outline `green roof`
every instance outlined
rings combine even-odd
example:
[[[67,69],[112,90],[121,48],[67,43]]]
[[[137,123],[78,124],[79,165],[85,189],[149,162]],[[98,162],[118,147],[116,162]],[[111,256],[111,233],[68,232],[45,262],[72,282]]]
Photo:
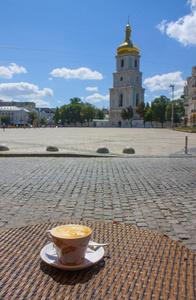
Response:
[[[104,119],[93,119],[93,121],[108,122],[110,120]]]

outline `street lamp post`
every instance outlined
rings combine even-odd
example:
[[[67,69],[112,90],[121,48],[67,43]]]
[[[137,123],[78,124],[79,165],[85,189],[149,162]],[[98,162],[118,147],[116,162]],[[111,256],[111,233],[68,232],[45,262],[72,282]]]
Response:
[[[168,86],[172,88],[172,125],[173,127],[174,117],[174,102],[173,104],[174,98],[174,85],[172,85]]]

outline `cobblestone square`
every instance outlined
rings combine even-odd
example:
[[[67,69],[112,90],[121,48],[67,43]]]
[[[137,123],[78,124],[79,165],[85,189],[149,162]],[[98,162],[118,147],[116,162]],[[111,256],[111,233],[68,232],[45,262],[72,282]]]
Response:
[[[134,158],[130,159],[124,158],[36,158],[23,158],[1,158],[0,170],[2,175],[0,179],[0,201],[1,205],[0,218],[0,230],[34,224],[60,221],[64,222],[68,220],[102,220],[108,222],[120,222],[145,228],[163,233],[180,242],[196,252],[196,241],[195,237],[196,223],[196,199],[195,176],[196,158]]]
[[[140,128],[139,140],[135,139],[135,149],[143,144],[143,151],[151,145],[154,150],[146,156],[140,156],[90,157],[49,157],[0,157],[0,203],[1,207],[0,214],[0,232],[10,228],[51,222],[73,220],[84,220],[112,222],[120,222],[160,232],[165,234],[185,245],[190,249],[196,252],[196,171],[196,155],[169,156],[172,152],[180,150],[178,144],[172,143],[172,139],[180,141],[184,139],[184,134],[174,133],[172,138],[172,131],[168,131],[170,140],[166,143],[166,131],[156,131],[155,136],[147,130],[142,133]],[[37,129],[32,135],[32,140],[29,136],[29,142],[25,138],[27,130],[17,132],[14,140],[14,131],[4,136],[1,131],[1,136],[7,144],[18,147],[16,153],[21,153],[20,148],[27,146],[26,151],[32,151],[31,144],[37,139],[33,149],[38,153],[41,145],[42,149],[47,145],[46,136],[50,145],[53,129],[46,131]],[[83,146],[83,150],[95,147],[105,141],[108,147],[113,144],[114,152],[119,153],[123,139],[126,139],[127,131],[115,131],[110,131],[110,137],[106,137],[108,133],[104,133],[100,138],[94,130],[94,136],[85,134],[84,140],[80,130],[81,137],[77,136],[77,143]],[[62,130],[53,139],[53,144],[62,144]],[[71,135],[67,134],[66,139],[71,141],[69,145],[74,145],[73,129],[70,130]],[[160,139],[170,153],[161,152]],[[190,135],[191,145],[195,147],[195,135]],[[80,146],[75,145],[75,151],[80,152]],[[91,142],[96,140],[96,146]],[[39,132],[40,138],[36,136]],[[133,134],[137,136],[137,131]]]

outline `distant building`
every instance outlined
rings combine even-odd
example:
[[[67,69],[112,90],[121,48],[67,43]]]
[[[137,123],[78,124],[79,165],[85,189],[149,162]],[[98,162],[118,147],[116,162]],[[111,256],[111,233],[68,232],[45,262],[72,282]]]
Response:
[[[36,108],[36,110],[39,122],[42,118],[45,118],[47,122],[48,125],[56,124],[55,123],[53,119],[56,108],[51,108],[45,107],[47,108]]]
[[[84,105],[84,107],[91,106],[93,105],[87,102],[85,102]]]
[[[89,122],[89,126],[92,127],[109,127],[109,120],[107,119],[100,120],[98,119],[93,119],[93,121]]]
[[[140,69],[140,54],[139,56],[140,49],[135,45],[133,43],[131,39],[131,28],[128,22],[126,29],[126,37],[124,43],[120,45],[117,49],[116,64],[116,71],[113,75],[113,88],[110,89],[110,125],[117,126],[129,126],[129,122],[121,119],[120,113],[122,109],[126,109],[130,105],[134,110],[140,102],[144,102],[144,90],[146,90],[142,88],[142,74],[139,69]],[[139,119],[139,117],[135,115],[135,119]]]
[[[107,108],[102,108],[101,110],[103,111],[105,115],[109,113],[109,109]]]
[[[34,110],[36,108],[36,104],[33,102],[27,102],[11,101],[6,101],[0,100],[0,106],[12,106],[24,108],[28,110]]]
[[[191,125],[189,126],[196,124],[196,67],[195,65],[192,69],[192,75],[191,77],[187,77],[187,83],[184,88],[184,99],[185,113],[185,117],[189,118],[188,119],[188,125]]]
[[[1,117],[4,115],[9,115],[10,117],[10,125],[23,125],[28,123],[29,115],[29,111],[23,108],[21,108],[14,106],[0,106],[0,126],[2,127],[1,121]]]

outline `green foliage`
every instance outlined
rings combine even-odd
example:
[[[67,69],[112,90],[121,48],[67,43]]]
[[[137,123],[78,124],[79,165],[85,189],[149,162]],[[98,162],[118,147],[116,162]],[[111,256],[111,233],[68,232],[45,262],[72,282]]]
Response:
[[[54,114],[53,119],[55,122],[57,124],[61,118],[60,111],[58,107],[57,107]]]
[[[61,107],[59,111],[60,111],[60,118],[62,122],[63,123],[67,123],[68,125],[72,123],[74,123],[76,127],[76,123],[79,122],[82,124],[83,123],[83,119],[81,117],[81,111],[84,106],[84,105],[79,98],[72,98],[74,99],[70,99],[70,103],[71,102],[69,105],[65,105]]]
[[[122,119],[124,120],[128,120],[129,123],[132,128],[132,120],[134,113],[134,111],[132,107],[130,106],[125,109],[121,110],[120,114]]]
[[[43,117],[42,119],[41,117],[40,124],[43,125],[47,125],[47,121],[45,117]]]
[[[154,114],[154,121],[161,123],[163,128],[164,121],[165,122],[166,120],[166,116],[165,118],[166,112],[166,107],[169,102],[169,99],[165,96],[161,96],[158,98],[154,98],[156,99],[152,102],[151,107]]]
[[[152,128],[153,126],[153,121],[161,123],[163,128],[164,121],[165,123],[166,119],[167,121],[171,121],[172,117],[172,103],[173,105],[173,109],[174,123],[181,123],[182,120],[185,113],[183,102],[181,99],[176,100],[170,103],[170,99],[165,96],[160,96],[159,98],[155,98],[150,107],[148,103],[147,102],[146,106],[144,102],[139,103],[135,111],[140,117],[141,118],[143,118],[144,128],[146,122],[151,122]]]
[[[145,128],[146,119],[145,116],[146,118],[146,114],[149,107],[148,102],[146,105],[144,102],[140,102],[136,108],[135,111],[135,113],[139,115],[141,119],[142,118],[143,120],[143,124]]]
[[[177,126],[177,123],[181,123],[183,117],[185,113],[184,104],[183,106],[183,101],[180,99],[176,100],[175,100],[168,103],[166,109],[166,119],[167,121],[171,121],[172,119],[172,105],[173,107],[173,121]]]
[[[29,118],[28,122],[32,125],[35,120],[37,120],[37,113],[35,112],[29,112],[28,115],[29,113]]]
[[[88,105],[88,106],[82,108],[81,113],[83,120],[84,120],[88,122],[88,127],[89,125],[89,121],[92,121],[95,117],[96,110],[95,109],[93,106]]]
[[[105,116],[104,112],[100,109],[95,109],[95,118],[102,120],[103,120]]]
[[[70,99],[71,104],[75,105],[76,104],[82,104],[82,103],[80,98],[75,97]]]
[[[10,124],[10,116],[8,115],[4,115],[1,117],[1,121],[2,125],[4,122],[6,126]]]
[[[57,106],[53,119],[57,124],[61,119],[61,121],[64,125],[65,123],[69,125],[72,123],[74,123],[76,127],[76,125],[78,121],[81,125],[87,121],[89,127],[89,121],[93,120],[95,117],[99,119],[104,119],[105,115],[103,111],[102,110],[97,108],[97,109],[93,106],[89,105],[84,107],[84,103],[80,100],[82,99],[75,97],[70,99],[70,104],[61,106],[59,109]]]
[[[62,107],[61,105],[60,111],[61,121],[64,125],[64,123],[70,124],[70,116],[68,108],[68,105],[63,105]]]
[[[77,122],[78,122],[82,124],[83,122],[83,121],[80,114],[84,105],[83,103],[80,103],[72,105],[72,106],[73,115],[72,113],[73,118],[73,122],[75,123],[75,127]]]
[[[154,112],[151,107],[149,107],[145,115],[145,120],[146,122],[150,122],[152,127],[153,127],[153,123],[152,123],[154,120]]]

